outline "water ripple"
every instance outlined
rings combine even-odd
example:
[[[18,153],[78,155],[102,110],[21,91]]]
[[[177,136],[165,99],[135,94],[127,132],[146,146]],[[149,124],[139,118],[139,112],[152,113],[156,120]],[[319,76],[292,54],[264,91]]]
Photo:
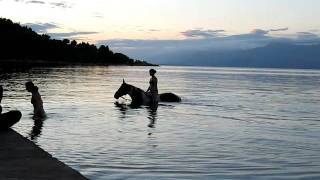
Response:
[[[5,111],[16,109],[22,110],[23,118],[14,128],[28,138],[35,126],[32,116],[32,107],[30,103],[30,96],[24,89],[24,82],[31,79],[38,85],[44,100],[44,104],[48,117],[43,123],[38,137],[32,140],[56,157],[92,179],[246,179],[320,179],[319,133],[320,127],[320,88],[319,71],[301,70],[251,69],[228,68],[158,67],[159,92],[173,92],[182,96],[182,103],[161,103],[155,113],[146,107],[132,109],[128,106],[118,107],[114,105],[113,93],[118,89],[124,77],[125,81],[146,90],[148,83],[148,67],[76,67],[34,68],[27,72],[18,72],[0,75],[6,92],[2,104]]]

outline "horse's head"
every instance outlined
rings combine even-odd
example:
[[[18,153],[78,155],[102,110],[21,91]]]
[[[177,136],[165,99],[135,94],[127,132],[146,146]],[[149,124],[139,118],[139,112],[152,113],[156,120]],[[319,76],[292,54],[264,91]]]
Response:
[[[114,95],[114,98],[118,99],[122,96],[128,94],[131,88],[132,87],[123,80],[123,82],[119,89],[117,91]]]

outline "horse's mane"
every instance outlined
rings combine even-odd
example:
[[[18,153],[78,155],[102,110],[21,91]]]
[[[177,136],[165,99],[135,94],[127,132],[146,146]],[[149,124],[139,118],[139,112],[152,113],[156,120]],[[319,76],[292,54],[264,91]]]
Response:
[[[130,84],[126,84],[138,90],[139,91],[141,91],[145,93],[144,89],[143,91],[142,89]]]
[[[132,100],[132,105],[140,105],[144,102],[143,101],[142,93],[144,93],[146,92],[141,89],[132,85],[128,84],[127,85],[132,87],[130,88],[136,89],[132,91],[132,97],[131,97],[133,101]]]

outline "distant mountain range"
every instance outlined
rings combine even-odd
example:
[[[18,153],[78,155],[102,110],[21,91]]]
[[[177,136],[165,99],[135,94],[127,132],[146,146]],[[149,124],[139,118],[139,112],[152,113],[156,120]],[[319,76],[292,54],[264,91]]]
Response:
[[[273,43],[266,46],[245,50],[232,50],[220,52],[214,51],[189,51],[179,52],[163,55],[162,54],[161,60],[156,60],[152,62],[163,64],[170,65],[206,66],[227,67],[247,67],[270,68],[297,68],[316,69],[320,69],[320,44],[305,45],[288,43]]]

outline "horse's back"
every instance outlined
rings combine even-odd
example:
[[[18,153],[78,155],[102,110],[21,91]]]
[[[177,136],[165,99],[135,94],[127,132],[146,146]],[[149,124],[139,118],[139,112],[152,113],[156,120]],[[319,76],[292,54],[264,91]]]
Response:
[[[0,129],[2,130],[10,128],[12,126],[18,122],[19,122],[20,119],[22,115],[20,111],[9,111],[9,112],[1,114],[0,115]]]
[[[163,93],[159,95],[160,101],[163,102],[181,102],[181,98],[175,94],[173,93]]]

